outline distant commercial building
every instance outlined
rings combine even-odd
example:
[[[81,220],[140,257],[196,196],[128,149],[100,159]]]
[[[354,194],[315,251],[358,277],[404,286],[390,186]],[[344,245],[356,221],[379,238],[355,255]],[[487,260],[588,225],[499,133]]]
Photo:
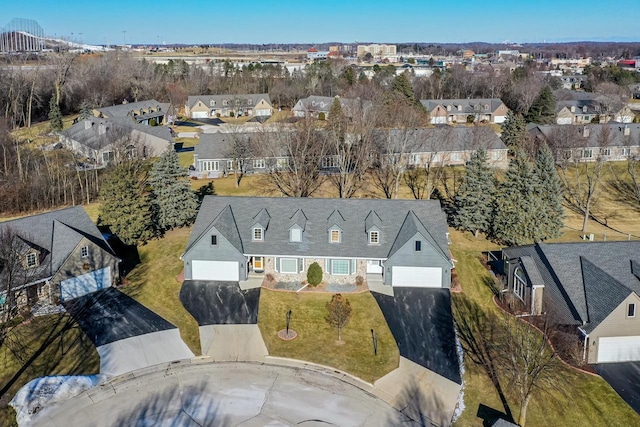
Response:
[[[362,59],[369,52],[374,58],[378,58],[392,56],[396,56],[396,45],[378,44],[373,44],[369,45],[358,45],[357,50],[357,56]]]
[[[323,60],[328,58],[330,52],[328,51],[318,51],[316,48],[312,47],[307,52],[307,60]]]

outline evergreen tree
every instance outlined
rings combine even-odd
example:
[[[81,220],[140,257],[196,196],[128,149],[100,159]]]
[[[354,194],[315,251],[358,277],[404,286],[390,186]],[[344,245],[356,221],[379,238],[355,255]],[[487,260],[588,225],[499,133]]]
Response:
[[[496,201],[495,215],[493,222],[493,236],[498,240],[508,245],[521,245],[535,242],[541,234],[539,221],[541,216],[540,186],[532,164],[522,149],[518,149],[515,156],[511,161],[504,180],[499,186]]]
[[[412,86],[409,80],[406,75],[403,73],[396,76],[393,81],[392,86],[392,90],[395,95],[401,99],[408,101],[411,104],[416,104],[417,102],[415,98],[414,91]]]
[[[149,182],[151,190],[151,197],[154,213],[154,221],[158,229],[165,230],[183,226],[192,222],[196,216],[198,205],[198,198],[191,189],[187,170],[180,166],[177,153],[172,149],[162,154],[154,163],[149,175]]]
[[[146,184],[145,180],[140,178],[142,174],[140,162],[130,161],[117,166],[108,176],[102,186],[100,193],[102,204],[100,210],[99,223],[109,226],[112,232],[118,236],[125,244],[131,245],[139,242],[144,243],[153,237],[155,233],[152,218],[152,210],[149,196],[145,190]]]
[[[89,103],[86,100],[81,103],[80,107],[80,111],[78,119],[80,121],[91,118],[93,115],[91,107]]]
[[[527,115],[527,122],[542,124],[553,124],[555,117],[555,112],[556,102],[551,89],[546,85],[541,91],[538,97],[531,106]]]
[[[522,147],[524,141],[526,137],[526,122],[521,115],[510,110],[507,114],[505,121],[501,124],[502,132],[501,139],[512,152],[515,152],[517,147]]]
[[[477,236],[479,232],[483,232],[487,233],[490,231],[491,219],[493,212],[493,202],[496,186],[495,178],[492,169],[488,163],[486,151],[480,147],[471,157],[469,162],[467,163],[465,175],[462,183],[454,199],[453,225],[457,228],[473,232]]]
[[[55,96],[52,96],[49,105],[49,110],[48,117],[50,121],[50,126],[52,131],[62,131],[63,127],[62,115],[59,107],[55,100]]]
[[[560,236],[564,217],[564,209],[562,204],[563,198],[563,191],[561,182],[557,172],[553,155],[551,150],[545,143],[538,151],[534,168],[534,172],[539,182],[540,188],[539,194],[541,207],[541,215],[538,220],[540,224],[539,231],[539,235],[535,236],[535,241],[542,241]]]

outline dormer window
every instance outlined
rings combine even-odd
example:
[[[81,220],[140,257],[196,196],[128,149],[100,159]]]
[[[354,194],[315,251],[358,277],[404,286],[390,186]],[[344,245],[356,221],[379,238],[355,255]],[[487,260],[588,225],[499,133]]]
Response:
[[[295,227],[290,229],[290,241],[293,242],[301,242],[302,240],[302,230],[299,228]]]
[[[253,104],[253,100],[252,99],[248,99],[247,101],[247,105],[251,105]]]
[[[370,231],[369,234],[369,244],[379,244],[380,242],[379,237],[380,237],[378,231]]]
[[[337,230],[333,229],[335,230],[330,230],[330,242],[333,243],[339,243],[341,239],[340,232],[340,230]]]
[[[37,266],[38,264],[37,256],[36,253],[32,252],[31,252],[26,255],[26,262],[27,268],[33,268]]]
[[[216,103],[215,100],[211,100],[210,102],[210,106],[213,106],[211,107],[215,106]]]
[[[414,244],[414,247],[416,252],[420,252],[421,250],[421,242],[420,240],[416,240]]]
[[[263,239],[263,230],[261,227],[257,227],[253,229],[253,240],[256,241],[262,241]]]
[[[81,257],[84,258],[88,257],[89,253],[89,249],[88,246],[85,246],[81,247]]]

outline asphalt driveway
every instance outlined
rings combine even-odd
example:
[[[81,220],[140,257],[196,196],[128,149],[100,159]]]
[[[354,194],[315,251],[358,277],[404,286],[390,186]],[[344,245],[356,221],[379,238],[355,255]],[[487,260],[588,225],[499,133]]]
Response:
[[[114,288],[107,288],[67,302],[64,307],[74,318],[96,347],[100,358],[100,373],[114,376],[142,368],[176,360],[187,359],[194,357],[193,353],[181,339],[179,330],[172,324],[135,300]]]
[[[118,290],[111,287],[72,300],[64,303],[65,309],[71,314],[94,344],[97,347],[120,340],[150,333],[176,328],[175,326],[146,307]]]
[[[640,361],[633,362],[611,363],[595,365],[597,371],[612,387],[636,412],[640,414]]]

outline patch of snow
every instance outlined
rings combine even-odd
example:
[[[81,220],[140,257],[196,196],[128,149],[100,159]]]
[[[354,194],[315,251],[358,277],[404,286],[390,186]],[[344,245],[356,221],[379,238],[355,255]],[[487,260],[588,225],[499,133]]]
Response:
[[[43,304],[45,305],[34,304],[31,310],[33,316],[35,317],[49,315],[54,314],[58,314],[66,312],[65,308],[61,305],[57,305]]]
[[[17,421],[19,426],[25,426],[30,424],[33,416],[52,404],[74,397],[87,390],[98,385],[107,379],[107,375],[99,375],[81,376],[53,376],[36,378],[23,386],[16,394],[9,404],[15,409]]]
[[[454,413],[451,424],[455,423],[465,409],[464,396],[465,381],[464,380],[465,369],[464,362],[464,350],[458,335],[457,330],[454,329],[455,333],[455,340],[458,360],[460,368],[460,373],[462,384],[456,407]]]

